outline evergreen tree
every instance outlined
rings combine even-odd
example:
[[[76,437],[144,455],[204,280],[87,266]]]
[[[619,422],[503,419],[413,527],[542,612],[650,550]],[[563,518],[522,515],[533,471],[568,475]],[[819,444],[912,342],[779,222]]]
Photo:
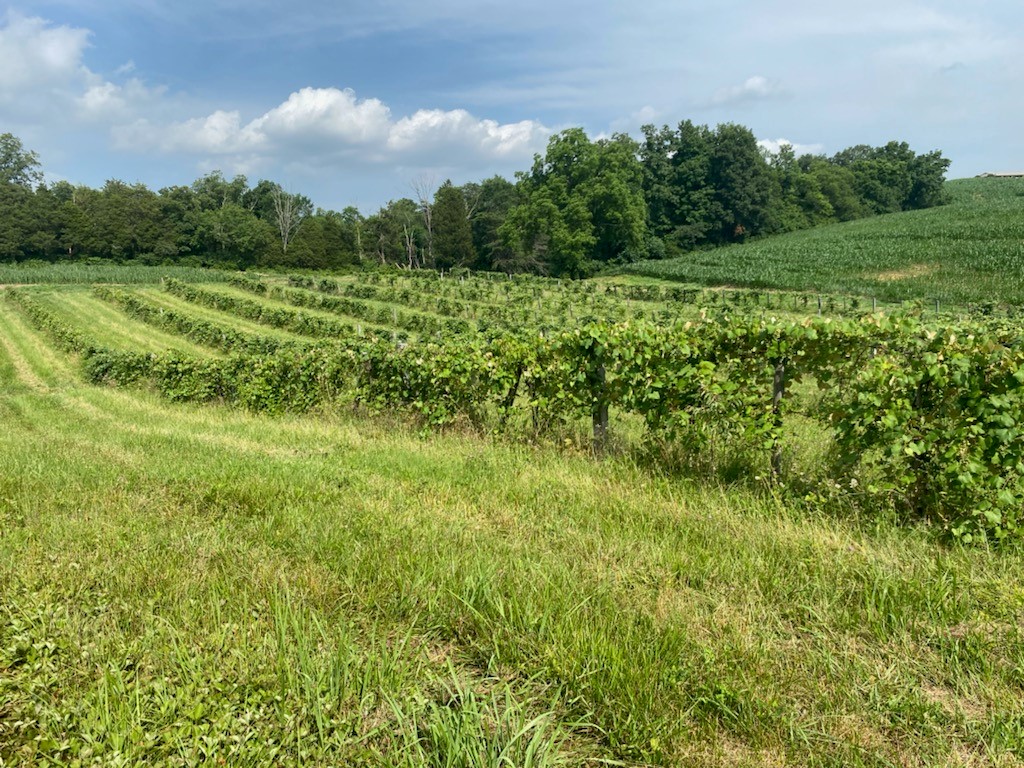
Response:
[[[435,194],[432,210],[433,240],[433,252],[436,266],[443,269],[449,269],[455,266],[471,266],[477,261],[465,197],[460,189],[453,186],[450,180],[446,180]]]

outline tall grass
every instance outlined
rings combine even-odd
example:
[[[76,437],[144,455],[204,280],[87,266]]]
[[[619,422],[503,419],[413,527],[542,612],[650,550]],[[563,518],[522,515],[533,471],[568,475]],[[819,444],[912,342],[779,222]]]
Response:
[[[227,282],[232,273],[220,270],[195,267],[165,266],[124,265],[90,262],[71,262],[51,263],[41,262],[19,263],[0,263],[0,284],[157,284],[166,275],[183,281],[202,282]]]

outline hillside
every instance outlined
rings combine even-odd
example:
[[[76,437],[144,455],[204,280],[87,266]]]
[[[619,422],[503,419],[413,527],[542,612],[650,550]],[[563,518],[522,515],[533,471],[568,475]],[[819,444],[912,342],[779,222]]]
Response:
[[[845,390],[869,395],[874,370],[888,384],[853,427],[900,403],[899,439],[915,440],[923,427],[934,450],[916,463],[891,458],[925,450],[915,443],[842,486],[830,478],[820,396],[797,386],[770,428],[784,436],[783,484],[767,486],[765,432],[752,430],[747,461],[704,426],[757,427],[778,368],[741,365],[742,340],[789,337],[806,357],[830,327],[867,350],[851,325],[829,317],[783,326],[725,326],[729,355],[696,367],[674,353],[708,343],[709,324],[655,346],[666,313],[714,314],[717,305],[634,299],[581,282],[376,273],[345,278],[211,275],[211,282],[162,281],[158,270],[127,266],[101,275],[122,285],[82,286],[78,269],[53,267],[51,283],[0,289],[0,765],[333,765],[410,768],[595,766],[1018,766],[1024,742],[1021,690],[1024,553],[1019,545],[954,546],[934,527],[858,503],[888,468],[933,468],[935,449],[971,464],[945,477],[981,479],[974,434],[936,431],[960,422],[944,410],[948,365],[871,337],[872,354],[840,364]],[[614,394],[607,449],[597,461],[588,449],[592,407],[574,353],[573,334],[552,334],[589,316],[625,320],[642,334],[603,338]],[[525,346],[502,344],[474,356],[487,332],[521,326],[535,328],[534,345],[510,394],[501,357]],[[995,392],[979,378],[965,402],[1022,411],[1015,377],[993,376]],[[1024,353],[972,346],[984,370],[1024,370]],[[635,411],[671,402],[680,410],[652,423],[676,428],[652,434]],[[749,387],[747,400],[685,398],[701,380],[718,393]],[[1022,449],[1002,420],[997,455],[1015,468]],[[698,473],[676,472],[685,442],[702,446]],[[941,356],[964,377],[972,366],[940,337]],[[919,362],[933,371],[929,397],[906,397],[921,377]],[[627,379],[657,398],[621,399]],[[479,402],[490,391],[505,413]]]
[[[715,250],[695,252],[673,260],[637,262],[625,269],[626,273],[708,285],[727,285],[865,295],[887,300],[937,299],[955,303],[995,302],[1013,304],[1024,303],[1024,179],[962,179],[946,183],[953,200],[948,206],[888,215],[796,232]]]

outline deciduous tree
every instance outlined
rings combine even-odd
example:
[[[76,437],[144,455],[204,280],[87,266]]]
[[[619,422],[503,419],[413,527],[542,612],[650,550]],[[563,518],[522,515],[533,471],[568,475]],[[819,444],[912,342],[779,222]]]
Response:
[[[0,137],[0,184],[14,184],[30,188],[42,182],[42,176],[38,156],[35,152],[25,149],[20,139],[9,133],[2,133]]]

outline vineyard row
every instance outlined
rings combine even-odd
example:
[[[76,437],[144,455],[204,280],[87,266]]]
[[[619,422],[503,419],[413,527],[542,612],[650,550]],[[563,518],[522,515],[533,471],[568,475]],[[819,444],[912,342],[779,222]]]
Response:
[[[1024,443],[1020,426],[1024,405],[1024,349],[1014,335],[989,328],[932,329],[912,317],[873,316],[856,321],[780,322],[757,317],[715,318],[663,327],[647,322],[588,325],[578,330],[542,337],[459,338],[448,343],[411,342],[347,333],[322,344],[294,345],[238,333],[155,307],[112,288],[96,290],[132,314],[233,354],[225,359],[199,359],[172,353],[148,354],[109,350],[52,315],[23,291],[9,290],[7,295],[35,325],[68,351],[81,354],[90,381],[123,384],[146,382],[174,401],[222,401],[261,411],[303,411],[342,397],[375,409],[404,408],[436,427],[464,420],[483,430],[506,430],[511,423],[528,423],[541,433],[589,418],[599,445],[605,438],[609,408],[642,418],[649,444],[684,445],[693,450],[724,443],[760,454],[778,472],[793,412],[814,420],[832,434],[835,451],[828,470],[836,487],[857,488],[861,497],[940,521],[950,533],[963,539],[1017,537],[1024,487]],[[790,398],[793,386],[805,380],[820,387],[820,398]]]

